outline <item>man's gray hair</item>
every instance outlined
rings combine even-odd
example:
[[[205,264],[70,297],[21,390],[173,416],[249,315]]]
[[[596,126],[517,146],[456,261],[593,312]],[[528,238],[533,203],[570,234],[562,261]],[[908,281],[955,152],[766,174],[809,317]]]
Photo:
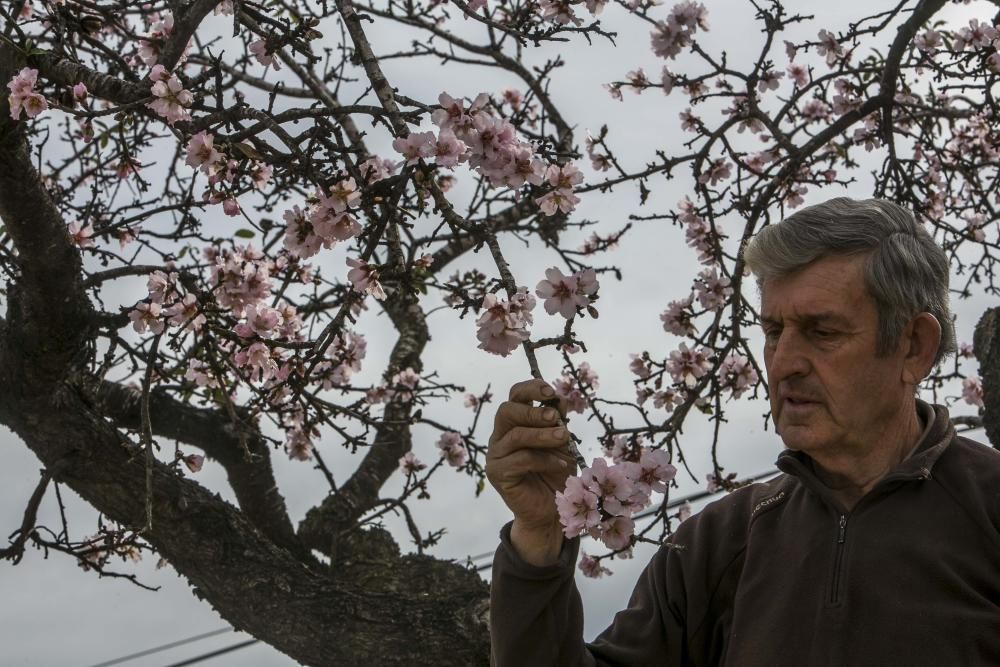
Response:
[[[790,275],[822,257],[867,254],[864,270],[865,284],[878,309],[879,330],[876,354],[884,357],[896,349],[900,335],[910,318],[921,312],[931,313],[941,325],[941,338],[934,365],[956,349],[954,329],[949,304],[949,268],[946,254],[934,241],[925,228],[917,222],[910,211],[890,201],[879,199],[857,200],[841,197],[802,209],[777,224],[763,228],[745,247],[744,259],[762,289],[765,280]]]

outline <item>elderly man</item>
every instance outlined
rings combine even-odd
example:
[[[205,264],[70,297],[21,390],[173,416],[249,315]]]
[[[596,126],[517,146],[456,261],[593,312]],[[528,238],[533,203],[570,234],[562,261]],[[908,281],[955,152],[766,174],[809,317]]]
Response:
[[[628,606],[592,644],[582,641],[582,603],[573,579],[580,538],[563,539],[552,496],[574,468],[564,446],[568,437],[554,409],[532,406],[553,396],[544,381],[519,382],[499,408],[487,458],[487,475],[514,514],[494,559],[491,615],[494,664],[526,667],[546,665],[927,666],[1000,665],[1000,452],[956,435],[945,408],[916,399],[918,384],[955,345],[948,302],[948,263],[944,253],[907,210],[884,200],[856,201],[844,198],[809,207],[758,233],[743,254],[761,289],[765,365],[773,420],[786,448],[778,458],[779,478],[735,491],[681,524],[641,574]]]

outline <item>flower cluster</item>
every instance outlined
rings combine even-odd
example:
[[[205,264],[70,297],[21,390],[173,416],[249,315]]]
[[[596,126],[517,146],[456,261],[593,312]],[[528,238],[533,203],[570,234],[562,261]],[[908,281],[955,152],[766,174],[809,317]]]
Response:
[[[759,382],[759,377],[757,372],[746,356],[735,354],[729,354],[719,366],[718,373],[720,384],[720,389],[729,389],[733,398],[738,398],[744,393]]]
[[[411,165],[423,160],[434,159],[437,166],[452,168],[465,161],[495,187],[519,188],[527,184],[541,187],[546,181],[554,189],[536,200],[543,212],[552,216],[558,211],[565,213],[571,212],[579,200],[573,193],[573,186],[582,182],[582,174],[571,165],[549,165],[536,155],[535,147],[530,143],[518,140],[515,126],[508,120],[495,116],[488,108],[490,101],[488,94],[481,93],[467,107],[464,99],[457,100],[442,92],[439,97],[440,108],[433,112],[431,120],[439,129],[437,134],[430,132],[414,133],[394,140],[393,148],[405,158],[403,164]]]
[[[467,451],[462,437],[459,433],[452,431],[444,431],[440,437],[437,443],[442,458],[446,460],[451,467],[460,467],[467,461]]]
[[[165,119],[171,125],[178,121],[186,121],[192,119],[188,109],[194,101],[192,93],[184,88],[179,78],[175,75],[170,73],[161,65],[155,65],[150,74],[150,79],[154,82],[150,92],[155,99],[147,104],[148,107]]]
[[[703,4],[689,0],[685,0],[674,6],[666,20],[657,23],[651,35],[651,41],[654,54],[664,58],[675,59],[682,49],[693,43],[693,37],[699,28],[704,31],[708,31],[707,10]]]
[[[597,291],[599,287],[595,270],[590,268],[575,272],[569,276],[565,276],[556,266],[545,271],[546,279],[539,282],[536,286],[535,295],[545,300],[543,304],[545,311],[551,315],[557,312],[567,319],[572,319],[580,308],[585,308],[590,304],[591,298]]]
[[[604,458],[594,458],[592,465],[576,477],[568,477],[564,491],[556,492],[556,504],[564,534],[569,539],[585,531],[613,550],[623,550],[629,546],[634,529],[633,513],[649,505],[652,492],[662,493],[676,474],[676,468],[670,464],[667,451],[642,448],[637,461],[622,461],[609,466]]]
[[[683,385],[690,389],[696,385],[698,380],[708,372],[712,365],[711,361],[712,355],[711,351],[703,347],[695,349],[688,349],[686,343],[681,343],[678,349],[671,352],[666,364],[666,368],[675,382]]]
[[[536,303],[535,298],[528,294],[526,287],[520,287],[513,297],[509,300],[498,299],[495,293],[485,295],[482,306],[483,311],[476,322],[478,328],[477,337],[480,342],[479,348],[491,353],[507,357],[513,350],[530,336],[528,328],[533,322],[532,311]]]
[[[962,394],[963,400],[968,404],[982,408],[984,406],[983,397],[983,390],[979,376],[970,376],[963,379]]]
[[[328,389],[349,384],[351,377],[362,369],[362,361],[366,356],[367,342],[363,335],[355,332],[345,332],[335,336],[325,353],[325,359],[317,364],[313,373],[319,378],[324,389]]]
[[[147,299],[138,303],[128,314],[135,331],[143,335],[148,328],[154,334],[161,334],[167,325],[185,330],[200,331],[207,319],[201,314],[195,294],[181,294],[177,280],[178,274],[168,265],[167,272],[156,270],[147,279]]]
[[[583,413],[587,406],[586,391],[596,391],[599,387],[599,379],[597,373],[592,370],[588,362],[582,362],[576,370],[576,376],[579,380],[575,379],[573,374],[567,370],[554,383],[554,389],[557,396],[567,402],[567,411]]]
[[[34,87],[37,81],[38,69],[24,68],[6,84],[10,92],[8,99],[10,107],[10,115],[13,120],[19,120],[22,109],[29,118],[33,118],[48,109],[47,99],[39,93],[35,92]]]
[[[407,475],[414,474],[427,468],[426,464],[422,463],[411,451],[406,453],[398,462],[400,471]]]

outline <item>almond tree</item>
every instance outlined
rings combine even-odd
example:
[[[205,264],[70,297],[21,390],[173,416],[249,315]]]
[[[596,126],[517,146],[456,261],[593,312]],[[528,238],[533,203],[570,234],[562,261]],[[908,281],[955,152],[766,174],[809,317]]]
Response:
[[[711,29],[709,9],[699,3],[568,1],[355,2],[351,0],[160,0],[139,6],[123,0],[16,0],[0,8],[0,76],[10,93],[0,104],[0,252],[5,313],[0,321],[0,416],[45,467],[4,556],[17,563],[29,545],[65,553],[100,573],[111,574],[113,557],[153,551],[178,571],[226,620],[305,664],[487,664],[488,588],[472,569],[427,555],[441,533],[416,525],[410,510],[450,466],[482,488],[484,444],[477,426],[489,393],[465,393],[469,414],[446,424],[424,415],[425,408],[459,394],[473,378],[443,378],[423,364],[430,309],[448,307],[451,326],[467,326],[471,354],[501,354],[539,377],[536,354],[561,355],[565,373],[553,383],[565,406],[598,424],[605,453],[582,473],[624,488],[576,526],[601,536],[609,552],[581,562],[587,575],[607,572],[600,561],[641,541],[659,543],[684,513],[668,510],[668,483],[684,464],[682,427],[697,418],[714,426],[712,487],[731,488],[739,482],[714,454],[729,401],[766,392],[749,330],[756,323],[755,290],[746,282],[739,248],[753,233],[802,204],[812,191],[845,187],[902,202],[930,227],[954,260],[956,296],[992,294],[996,233],[998,18],[989,2],[970,6],[980,17],[954,25],[942,19],[946,0],[903,1],[844,25],[824,26],[778,2],[749,2],[757,18],[759,55],[738,65],[702,37]],[[594,316],[602,279],[628,280],[627,268],[597,264],[635,225],[676,225],[704,267],[684,292],[667,297],[661,319],[673,350],[633,354],[636,398],[602,396],[574,322]],[[619,156],[613,119],[584,138],[567,122],[549,86],[570,54],[598,41],[621,39],[595,17],[603,12],[632,32],[648,33],[655,76],[639,68],[604,86],[613,97],[649,89],[690,101],[673,128],[684,148]],[[976,333],[982,381],[971,366],[971,345],[927,383],[929,390],[946,398],[956,385],[980,413],[959,420],[998,439],[996,316],[988,310]],[[442,90],[437,99],[411,99],[382,67],[398,57],[503,72],[521,81],[518,89]],[[275,481],[272,455],[313,464],[330,493],[294,525]],[[71,488],[103,516],[99,533],[80,540],[78,528],[35,525],[39,503],[52,486]],[[367,338],[357,325],[369,309],[387,314],[396,338],[380,384],[352,384],[366,357]],[[626,187],[638,195],[626,225],[584,219],[586,199]],[[548,249],[555,265],[515,277],[499,242],[508,235]],[[205,457],[223,466],[239,506],[229,505],[196,480]],[[682,178],[689,193],[668,210],[650,211],[650,194],[671,178]],[[377,56],[369,38],[388,27],[412,35],[401,50]],[[402,549],[377,522],[389,513],[404,515],[414,545]],[[357,467],[347,475],[324,464],[324,452],[339,445],[357,453]],[[564,320],[561,336],[531,338],[535,316]],[[415,437],[436,441],[441,460],[425,465],[412,452]],[[449,266],[481,249],[479,270],[455,271]],[[386,483],[397,474],[406,480],[398,497],[385,497]],[[678,230],[665,229],[663,242],[684,249]],[[597,225],[581,247],[564,240]],[[359,80],[365,93],[351,100],[342,91]],[[540,54],[554,43],[563,55],[546,60]],[[578,501],[572,480],[560,502]]]

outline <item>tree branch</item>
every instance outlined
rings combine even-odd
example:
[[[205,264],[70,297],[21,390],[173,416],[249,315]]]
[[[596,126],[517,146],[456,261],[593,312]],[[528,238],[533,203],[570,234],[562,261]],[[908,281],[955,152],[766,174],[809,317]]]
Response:
[[[240,507],[255,526],[278,545],[288,549],[301,558],[308,558],[308,554],[296,537],[284,501],[274,478],[269,447],[256,428],[246,420],[234,426],[224,413],[196,407],[181,402],[160,389],[154,389],[150,394],[150,417],[154,434],[200,448],[210,458],[220,463],[227,472],[229,483],[236,495]],[[118,383],[102,381],[90,397],[99,413],[113,420],[120,427],[137,430],[140,426],[140,393]]]

